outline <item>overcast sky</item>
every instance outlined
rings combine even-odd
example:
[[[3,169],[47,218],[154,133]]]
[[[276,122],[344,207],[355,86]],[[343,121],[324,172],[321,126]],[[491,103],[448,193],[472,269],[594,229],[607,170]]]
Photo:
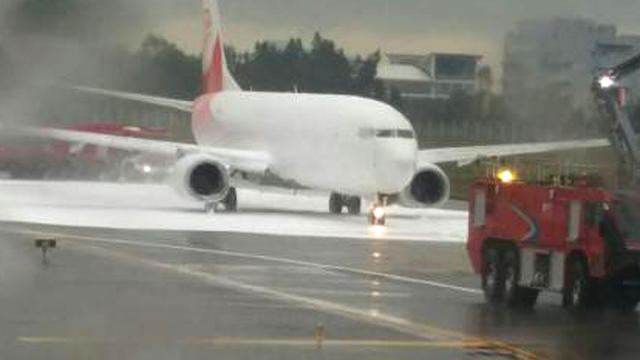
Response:
[[[486,56],[486,62],[495,65],[500,63],[504,36],[518,21],[529,18],[561,16],[590,18],[602,23],[616,24],[623,33],[640,33],[640,0],[220,0],[226,40],[242,49],[250,49],[257,40],[285,40],[295,35],[308,42],[316,30],[337,42],[351,53],[365,54],[377,50],[416,53],[437,51],[478,53]],[[125,9],[118,12],[122,17],[122,26],[117,26],[114,34],[120,41],[135,47],[147,33],[152,32],[165,36],[190,53],[199,53],[201,40],[200,0],[127,0]]]

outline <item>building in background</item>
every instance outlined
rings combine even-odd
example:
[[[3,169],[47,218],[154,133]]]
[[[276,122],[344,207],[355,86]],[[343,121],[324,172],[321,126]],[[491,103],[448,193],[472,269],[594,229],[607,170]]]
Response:
[[[558,18],[547,20],[528,20],[520,23],[515,30],[507,35],[504,51],[503,78],[503,89],[505,100],[516,112],[532,114],[539,110],[541,104],[549,103],[548,96],[574,111],[584,109],[591,104],[590,87],[593,76],[601,69],[619,62],[631,56],[640,50],[640,36],[618,35],[615,25],[603,25],[591,20],[581,19],[566,19]],[[638,95],[640,83],[637,78],[623,84]],[[541,101],[531,101],[536,98]]]
[[[477,69],[482,56],[467,54],[452,54],[434,53],[426,55],[413,55],[385,53],[377,67],[377,78],[382,81],[387,92],[396,88],[404,100],[419,99],[448,99],[454,92],[461,91],[472,93],[476,91],[478,84]]]

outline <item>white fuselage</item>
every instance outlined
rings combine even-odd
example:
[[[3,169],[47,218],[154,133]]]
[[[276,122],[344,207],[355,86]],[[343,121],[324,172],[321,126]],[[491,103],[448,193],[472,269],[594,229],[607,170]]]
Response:
[[[395,194],[403,190],[410,182],[416,171],[417,145],[411,125],[403,115],[384,103],[353,96],[247,92],[228,91],[203,96],[196,101],[193,117],[193,132],[200,145],[262,151],[270,156],[270,171],[285,180],[291,180],[303,186],[353,195]]]

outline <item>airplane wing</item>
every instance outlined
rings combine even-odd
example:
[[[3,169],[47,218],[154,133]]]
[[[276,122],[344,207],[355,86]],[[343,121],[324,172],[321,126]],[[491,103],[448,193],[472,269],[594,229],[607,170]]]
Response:
[[[16,134],[39,138],[84,144],[89,144],[109,148],[144,152],[174,156],[191,153],[208,154],[234,169],[251,173],[264,173],[269,168],[270,162],[268,154],[258,151],[250,151],[211,147],[183,143],[118,136],[59,129],[28,127],[24,127],[17,129],[12,129]]]
[[[193,101],[186,101],[153,96],[126,92],[115,91],[98,89],[94,88],[78,86],[74,86],[70,89],[89,94],[97,95],[120,99],[139,102],[177,110],[190,113],[192,112],[193,105]]]
[[[442,148],[424,150],[419,152],[418,159],[418,164],[434,164],[452,162],[457,162],[460,166],[469,164],[475,161],[483,158],[500,157],[540,153],[557,151],[604,147],[610,146],[609,140],[604,139],[595,139],[591,140],[582,140],[558,142],[518,144],[482,146]]]

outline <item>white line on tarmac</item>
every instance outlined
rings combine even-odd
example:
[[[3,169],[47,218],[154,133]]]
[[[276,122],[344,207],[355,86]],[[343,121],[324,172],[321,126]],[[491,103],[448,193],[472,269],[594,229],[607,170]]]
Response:
[[[262,338],[240,337],[193,337],[189,338],[169,340],[165,339],[152,339],[158,341],[194,345],[204,345],[218,347],[230,346],[289,347],[306,347],[317,348],[320,342],[322,348],[337,348],[341,347],[364,348],[449,348],[462,349],[487,347],[489,343],[482,341],[435,341],[411,340],[343,339],[324,339],[318,340],[311,338]],[[21,336],[16,339],[20,343],[31,344],[121,344],[124,341],[113,339],[104,339],[81,337],[43,337]],[[151,340],[147,338],[143,339],[129,338],[125,343],[139,344]]]
[[[536,355],[528,351],[498,340],[487,339],[414,321],[384,313],[368,311],[333,302],[287,293],[268,287],[249,284],[205,272],[192,269],[182,265],[168,264],[96,246],[88,246],[87,250],[101,256],[148,267],[171,272],[197,279],[214,286],[220,286],[247,293],[253,293],[264,297],[271,298],[290,303],[297,304],[319,311],[366,322],[376,326],[380,326],[437,343],[440,340],[457,340],[462,344],[480,344],[480,348],[488,348],[503,352],[517,359],[539,359]],[[462,346],[460,350],[465,350],[469,346]]]
[[[458,286],[427,280],[360,269],[331,265],[310,262],[277,257],[221,250],[209,249],[175,245],[152,243],[127,240],[121,240],[99,237],[82,236],[40,232],[27,230],[23,231],[6,230],[8,232],[24,235],[46,237],[55,237],[63,239],[94,242],[99,243],[161,249],[187,252],[208,254],[240,258],[265,261],[320,269],[376,277],[401,282],[422,285],[476,295],[481,295],[482,291],[478,289]]]
[[[367,322],[377,326],[381,326],[421,338],[429,340],[445,340],[449,339],[468,340],[477,340],[465,334],[438,328],[391,315],[378,312],[372,312],[329,301],[283,292],[273,288],[245,283],[225,277],[179,265],[165,263],[128,254],[122,252],[94,246],[89,246],[87,250],[100,256],[129,263],[141,265],[151,268],[170,272],[190,277],[211,285],[236,290],[303,306],[320,311]]]
[[[307,230],[309,231],[293,230],[282,231],[271,229],[253,230],[241,229],[236,227],[226,226],[222,226],[214,229],[200,228],[195,230],[202,232],[210,231],[220,233],[240,234],[274,236],[296,236],[314,238],[333,238],[342,240],[357,241],[361,242],[364,241],[381,240],[391,242],[441,243],[446,244],[464,244],[464,237],[457,237],[447,233],[432,232],[429,238],[437,238],[437,241],[431,240],[426,240],[425,236],[394,234],[396,233],[379,235],[375,233],[375,229],[367,233],[354,232],[345,234],[344,232],[330,231],[323,230],[322,232]],[[179,231],[186,230],[186,228],[166,227],[159,226],[151,227],[129,226],[107,226],[107,224],[86,224],[76,225],[71,221],[43,221],[40,216],[36,219],[27,220],[3,216],[2,222],[26,225],[65,226],[88,229],[97,227],[112,230],[124,230],[133,231],[137,230],[150,231]]]
[[[267,287],[245,283],[195,269],[182,265],[164,263],[101,247],[87,245],[87,250],[101,256],[179,274],[200,280],[214,286],[220,286],[236,290],[303,306],[319,311],[362,321],[378,326],[384,327],[430,341],[447,340],[459,340],[467,344],[481,344],[481,347],[504,351],[517,359],[539,359],[535,354],[523,349],[498,340],[482,338],[460,332],[446,329],[375,311],[368,311],[333,302],[288,293]],[[406,281],[454,290],[467,292],[480,293],[479,290],[459,287],[416,279],[366,271],[271,257],[216,250],[192,248],[181,246],[149,243],[101,238],[96,238],[37,232],[33,231],[3,231],[7,233],[36,236],[58,237],[64,239],[110,244],[114,244],[215,254],[293,264],[319,268],[372,275],[402,281]]]

